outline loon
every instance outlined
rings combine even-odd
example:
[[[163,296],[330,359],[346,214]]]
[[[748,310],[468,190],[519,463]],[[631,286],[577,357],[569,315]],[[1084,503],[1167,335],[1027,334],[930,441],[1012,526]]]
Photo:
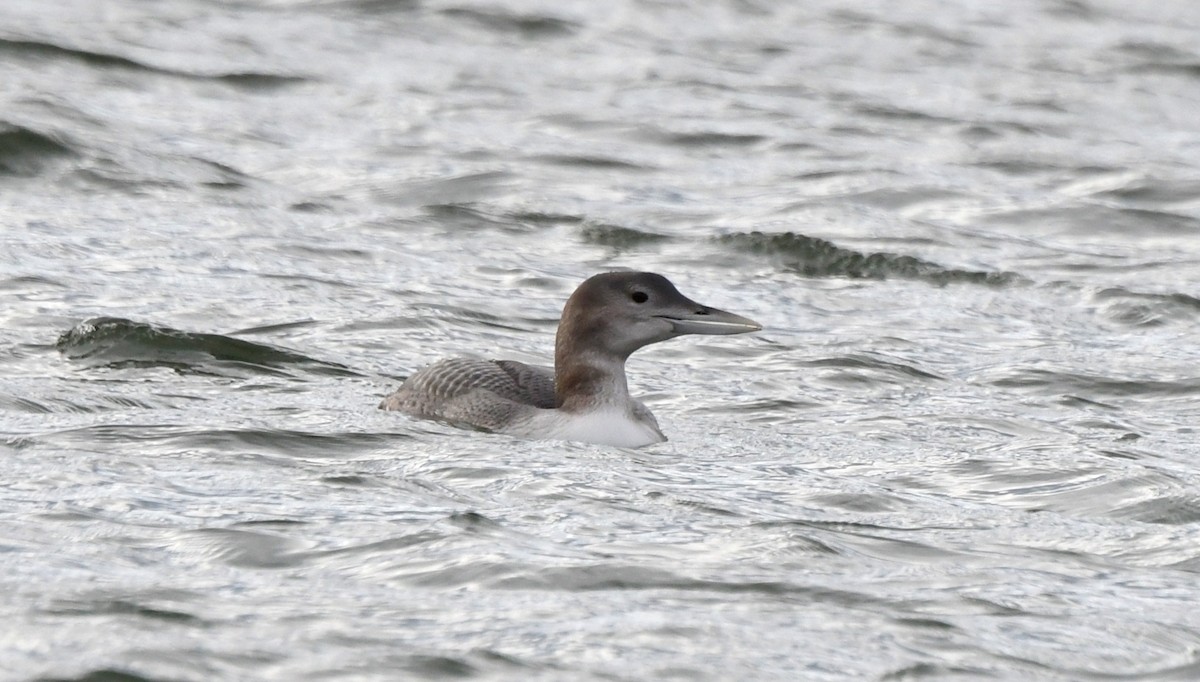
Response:
[[[379,408],[525,438],[577,441],[624,447],[640,447],[666,440],[649,408],[629,395],[624,362],[636,349],[685,334],[734,335],[763,329],[753,320],[697,303],[682,295],[666,277],[650,272],[610,272],[591,276],[572,293],[563,310],[556,336],[554,369],[514,361],[448,358],[425,367],[408,377],[397,391],[384,399]]]

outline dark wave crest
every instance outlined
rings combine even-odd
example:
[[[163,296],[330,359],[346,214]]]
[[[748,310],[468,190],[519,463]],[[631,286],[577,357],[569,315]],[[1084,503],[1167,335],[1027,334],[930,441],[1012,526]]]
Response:
[[[580,233],[582,238],[589,243],[597,245],[618,248],[630,248],[665,241],[670,238],[667,236],[624,226],[598,223],[584,225]]]
[[[1200,377],[1181,377],[1170,379],[1159,377],[1149,378],[1122,378],[1077,372],[1048,370],[1037,368],[1018,368],[992,380],[993,385],[1009,388],[1024,389],[1043,394],[1056,395],[1066,394],[1080,396],[1093,401],[1115,398],[1129,397],[1164,398],[1195,395],[1200,392]]]
[[[221,73],[206,74],[182,71],[148,64],[123,56],[72,47],[66,47],[48,42],[29,40],[17,40],[0,38],[0,54],[9,54],[19,57],[30,57],[73,61],[94,67],[140,71],[193,79],[213,80],[246,89],[260,89],[301,82],[308,79],[300,76],[247,72]]]
[[[343,365],[317,360],[293,351],[218,334],[188,332],[119,318],[100,317],[87,320],[62,334],[56,344],[58,350],[72,360],[83,362],[91,367],[163,366],[186,372],[224,375],[239,370],[265,374],[289,374],[285,369],[292,366],[301,366],[305,371],[328,375],[353,376],[359,375]]]
[[[166,678],[147,677],[124,670],[112,668],[99,668],[73,677],[46,677],[38,678],[36,682],[159,682]]]
[[[76,152],[65,143],[24,127],[0,123],[0,176],[32,177],[40,174],[47,165],[55,160],[75,156]]]
[[[447,8],[439,12],[445,16],[466,20],[496,33],[516,35],[524,39],[537,39],[561,37],[575,33],[580,27],[574,22],[553,16],[532,14],[525,15],[503,11],[488,11],[466,8]]]
[[[1136,292],[1118,286],[1104,289],[1095,293],[1093,298],[1103,306],[1105,315],[1117,322],[1134,326],[1156,326],[1175,321],[1191,321],[1200,313],[1200,298],[1179,292],[1157,293]]]
[[[808,277],[842,277],[854,279],[880,279],[897,278],[921,280],[940,285],[955,283],[981,284],[998,287],[1024,283],[1029,280],[1016,273],[960,270],[946,267],[910,256],[882,252],[864,253],[841,247],[829,241],[792,232],[772,234],[756,232],[724,235],[717,240],[749,253],[768,256],[779,261],[784,268]]]

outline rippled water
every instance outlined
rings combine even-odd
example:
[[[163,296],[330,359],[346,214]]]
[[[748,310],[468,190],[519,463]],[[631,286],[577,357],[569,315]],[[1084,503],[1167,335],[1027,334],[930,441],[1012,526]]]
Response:
[[[1190,679],[1200,678],[1200,162],[1200,4],[1174,1],[883,2],[419,0],[86,2],[0,2],[0,374],[0,677],[7,680],[491,680]],[[469,353],[546,363],[562,301],[586,275],[620,266],[664,272],[690,297],[764,322],[759,335],[673,340],[634,355],[630,378],[672,440],[643,450],[507,439],[375,410],[408,372],[444,354]]]

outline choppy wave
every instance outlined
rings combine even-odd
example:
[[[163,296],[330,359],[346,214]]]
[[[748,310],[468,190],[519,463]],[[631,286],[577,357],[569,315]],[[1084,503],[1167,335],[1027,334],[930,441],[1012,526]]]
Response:
[[[0,123],[0,176],[32,177],[40,173],[48,165],[54,163],[56,159],[69,158],[77,154],[70,144],[25,127]]]
[[[1115,321],[1135,326],[1157,326],[1173,321],[1191,321],[1200,317],[1200,298],[1184,293],[1152,293],[1131,291],[1123,287],[1107,287],[1093,294],[1092,299],[1101,304],[1104,314]]]
[[[669,240],[668,236],[624,226],[598,223],[589,223],[582,226],[580,234],[585,241],[596,245],[620,248],[631,248]]]
[[[1139,378],[1118,378],[1114,376],[1035,368],[1006,369],[1002,376],[990,380],[995,386],[1026,389],[1049,394],[1078,393],[1092,400],[1129,396],[1140,397],[1165,397],[1182,396],[1200,393],[1200,375],[1169,380],[1158,375]]]
[[[544,13],[532,13],[524,14],[511,11],[497,10],[486,10],[464,7],[454,7],[441,10],[442,15],[463,20],[501,34],[513,34],[527,40],[554,38],[569,35],[581,28],[573,22]]]
[[[67,677],[45,677],[37,678],[36,682],[167,682],[167,678],[162,678],[154,676],[146,676],[122,669],[105,667],[93,669],[75,676]],[[121,613],[118,611],[113,611],[109,613]]]
[[[286,374],[289,367],[299,365],[305,372],[356,377],[356,372],[340,364],[317,360],[296,352],[272,346],[218,334],[188,332],[120,318],[101,317],[86,320],[58,337],[56,346],[66,357],[91,367],[163,366],[186,372],[223,374],[235,369],[268,374]]]
[[[911,256],[882,252],[864,253],[838,246],[830,241],[792,232],[771,234],[758,231],[725,235],[718,238],[719,242],[749,253],[766,256],[790,271],[809,277],[842,277],[854,279],[876,279],[899,278],[921,280],[940,285],[955,283],[981,284],[1000,287],[1026,283],[1027,279],[1016,273],[976,271],[949,268]]]
[[[303,76],[252,72],[229,72],[195,73],[153,65],[124,56],[75,47],[65,47],[48,41],[0,38],[0,54],[7,54],[19,58],[37,58],[75,61],[90,67],[132,70],[184,78],[213,80],[248,89],[272,88],[305,81]]]

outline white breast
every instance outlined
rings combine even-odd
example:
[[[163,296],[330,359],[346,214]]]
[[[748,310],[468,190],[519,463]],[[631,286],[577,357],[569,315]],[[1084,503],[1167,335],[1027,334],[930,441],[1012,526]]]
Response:
[[[557,410],[540,410],[529,419],[502,430],[503,432],[524,437],[585,442],[622,447],[636,448],[666,440],[651,415],[646,411],[647,420],[637,419],[627,410],[614,407],[581,414],[564,413]]]

